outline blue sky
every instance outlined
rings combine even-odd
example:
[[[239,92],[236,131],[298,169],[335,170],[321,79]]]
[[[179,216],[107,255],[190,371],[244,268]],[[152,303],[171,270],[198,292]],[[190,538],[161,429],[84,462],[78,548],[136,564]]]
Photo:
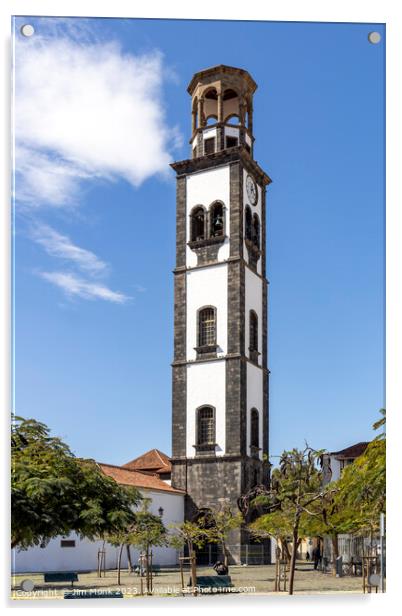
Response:
[[[15,412],[44,421],[80,455],[120,465],[154,446],[170,454],[171,428],[171,378],[175,228],[175,177],[167,162],[187,158],[190,129],[190,99],[185,89],[195,71],[220,63],[246,68],[259,85],[254,100],[255,158],[274,180],[268,189],[268,233],[270,412],[270,454],[305,444],[334,451],[373,436],[371,425],[384,401],[384,79],[385,32],[383,25],[99,19],[16,18],[16,49],[15,283]],[[30,40],[21,36],[18,28],[29,21],[36,30]],[[382,43],[371,46],[366,37],[374,29],[382,34]]]

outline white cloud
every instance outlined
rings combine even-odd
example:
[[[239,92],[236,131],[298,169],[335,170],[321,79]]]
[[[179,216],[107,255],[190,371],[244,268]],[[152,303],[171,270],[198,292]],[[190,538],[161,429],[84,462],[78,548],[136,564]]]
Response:
[[[56,157],[40,151],[36,149],[23,146],[17,146],[15,154],[16,182],[16,197],[33,208],[40,208],[44,203],[56,206],[68,206],[76,203],[81,180],[92,178],[90,174],[81,168]]]
[[[49,255],[69,261],[92,276],[102,275],[107,273],[108,268],[107,264],[100,259],[92,252],[73,244],[69,237],[61,234],[57,231],[48,225],[42,224],[38,224],[31,229],[31,236],[33,240],[43,247]]]
[[[78,202],[82,182],[100,178],[109,181],[123,178],[136,187],[153,174],[166,174],[170,160],[169,147],[177,147],[178,131],[167,126],[161,89],[165,75],[162,54],[156,52],[135,56],[123,53],[117,42],[103,43],[48,37],[36,33],[29,39],[16,35],[15,74],[15,137],[16,199],[26,204],[64,206]]]
[[[35,224],[30,230],[30,237],[43,248],[49,255],[63,260],[82,271],[86,277],[70,271],[38,272],[39,276],[60,288],[69,298],[78,297],[88,300],[99,299],[121,304],[131,299],[128,295],[112,290],[104,284],[92,280],[100,276],[106,276],[109,272],[109,266],[93,252],[75,245],[68,236],[61,234],[50,226],[45,224]]]
[[[72,273],[60,272],[41,272],[39,275],[63,290],[67,296],[72,297],[74,296],[89,300],[100,299],[121,304],[131,299],[122,293],[113,291],[109,288],[102,284],[87,281]]]

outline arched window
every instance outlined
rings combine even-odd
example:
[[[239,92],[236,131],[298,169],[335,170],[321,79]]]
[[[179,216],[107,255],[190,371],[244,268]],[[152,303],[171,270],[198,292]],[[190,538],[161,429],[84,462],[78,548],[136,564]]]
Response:
[[[204,210],[201,206],[194,209],[191,214],[191,241],[197,241],[205,239],[205,214]]]
[[[256,313],[252,309],[249,314],[249,343],[250,359],[255,362],[259,361],[258,360],[258,317]]]
[[[218,237],[223,235],[224,231],[223,204],[219,202],[215,202],[211,207],[210,212],[210,233],[211,237]]]
[[[216,309],[213,307],[206,307],[198,311],[198,347],[211,347],[216,346]]]
[[[252,215],[251,210],[249,206],[246,206],[245,211],[245,238],[251,241],[252,239]]]
[[[206,120],[206,124],[207,126],[214,125],[217,123],[217,116],[215,115],[209,115]]]
[[[209,406],[205,406],[198,409],[197,414],[197,446],[214,445],[215,443],[215,417],[214,408]]]
[[[217,92],[216,88],[210,88],[204,95],[205,99],[212,100],[217,100]]]
[[[240,123],[240,117],[236,114],[231,114],[226,118],[225,122],[231,125],[239,125]]]
[[[223,94],[223,99],[224,101],[232,99],[237,97],[238,96],[237,92],[232,89],[226,89]]]
[[[250,428],[250,445],[252,449],[252,453],[257,453],[259,448],[259,414],[257,409],[253,408],[251,409]]]
[[[257,248],[260,248],[260,224],[259,219],[257,214],[254,214],[253,217],[252,226],[252,230],[253,242]]]

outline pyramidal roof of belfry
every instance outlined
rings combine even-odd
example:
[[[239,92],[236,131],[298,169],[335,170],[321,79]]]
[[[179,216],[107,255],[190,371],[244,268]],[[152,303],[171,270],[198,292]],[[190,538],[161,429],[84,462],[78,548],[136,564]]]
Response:
[[[251,92],[254,93],[258,86],[247,70],[222,64],[214,66],[204,69],[194,74],[188,86],[187,90],[191,96],[192,95],[198,83],[209,78],[219,74],[226,75],[241,76],[246,82]]]

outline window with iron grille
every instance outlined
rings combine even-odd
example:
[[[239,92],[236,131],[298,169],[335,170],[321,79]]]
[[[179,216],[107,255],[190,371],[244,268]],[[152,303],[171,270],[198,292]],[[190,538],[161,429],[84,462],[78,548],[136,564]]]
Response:
[[[199,342],[198,340],[199,347],[210,346],[215,345],[216,341],[216,324],[215,309],[212,307],[208,307],[199,311]]]
[[[215,440],[215,424],[214,409],[211,407],[203,407],[198,410],[198,423],[197,430],[198,434],[197,443],[199,445],[210,445],[214,444]]]
[[[259,446],[259,414],[257,410],[258,409],[253,408],[251,411],[251,436],[250,443],[251,447],[258,450]]]
[[[63,538],[60,542],[60,547],[65,548],[71,548],[75,547],[75,540],[63,540]]]

